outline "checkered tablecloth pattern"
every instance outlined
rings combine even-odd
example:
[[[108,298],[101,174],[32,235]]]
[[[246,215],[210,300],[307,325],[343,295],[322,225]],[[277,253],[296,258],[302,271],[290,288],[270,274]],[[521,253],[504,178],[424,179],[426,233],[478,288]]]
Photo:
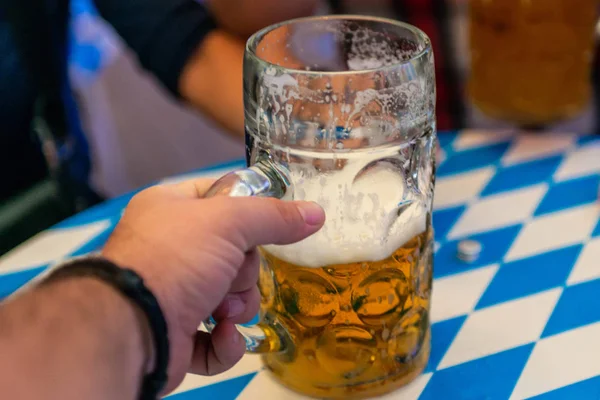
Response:
[[[435,200],[436,253],[432,307],[432,354],[426,371],[410,385],[383,398],[388,399],[600,399],[600,205],[598,199],[600,176],[600,138],[579,135],[519,134],[512,132],[465,131],[440,135],[441,149]],[[130,195],[105,203],[72,218],[47,231],[0,259],[0,298],[7,295],[52,263],[67,256],[84,254],[100,247],[120,217]],[[282,400],[303,398],[278,386],[261,367],[258,356],[246,356],[234,369],[215,377],[188,376],[171,398],[175,400],[208,399],[249,399]],[[467,238],[479,241],[484,246],[481,255],[474,263],[464,263],[456,258],[457,242]],[[244,164],[240,161],[176,178],[180,179],[205,175],[217,176]]]

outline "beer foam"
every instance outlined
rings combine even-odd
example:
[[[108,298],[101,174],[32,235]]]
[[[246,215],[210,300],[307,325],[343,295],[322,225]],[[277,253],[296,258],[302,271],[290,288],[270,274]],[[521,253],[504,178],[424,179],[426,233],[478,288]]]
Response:
[[[300,266],[313,268],[336,264],[377,261],[387,258],[408,241],[425,231],[427,218],[428,206],[422,195],[418,196],[407,188],[404,176],[390,164],[380,163],[368,167],[366,162],[349,162],[343,169],[305,180],[301,171],[292,171],[296,200],[315,201],[323,207],[326,214],[326,221],[322,229],[310,237],[291,245],[269,245],[264,248],[273,255],[283,260]]]
[[[350,49],[347,55],[347,63],[349,70],[357,71],[368,69],[375,69],[393,65],[398,65],[412,58],[423,50],[424,46],[416,40],[412,40],[404,37],[394,37],[382,32],[376,31],[363,26],[355,26],[355,30],[349,29],[344,31],[344,42],[350,44]]]

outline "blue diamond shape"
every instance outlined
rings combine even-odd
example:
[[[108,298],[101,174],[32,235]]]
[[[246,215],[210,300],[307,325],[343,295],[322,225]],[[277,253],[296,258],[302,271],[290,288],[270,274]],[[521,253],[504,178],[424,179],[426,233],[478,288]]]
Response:
[[[572,329],[600,321],[600,307],[595,306],[600,298],[600,279],[594,280],[567,287],[560,298],[542,334],[542,338],[563,332]]]
[[[597,376],[592,378],[563,387],[528,399],[529,400],[554,400],[587,399],[600,399],[600,377]]]
[[[592,233],[592,237],[596,237],[600,235],[600,220],[599,220],[593,232]]]
[[[433,223],[435,234],[437,240],[441,240],[445,238],[447,234],[454,224],[462,214],[466,208],[466,206],[460,206],[442,210],[437,210],[433,212]]]
[[[600,175],[595,175],[567,181],[554,184],[548,191],[533,215],[537,216],[593,202],[597,201],[598,195],[598,186],[600,182]]]
[[[438,176],[448,176],[494,164],[498,162],[509,147],[510,142],[506,142],[493,145],[464,151],[453,154],[438,168],[437,173]]]
[[[559,165],[563,157],[561,156],[546,158],[523,163],[503,168],[498,171],[487,185],[482,192],[482,197],[540,183],[549,179]]]
[[[476,240],[482,244],[482,250],[478,259],[471,263],[467,263],[457,258],[457,246],[460,240],[451,241],[443,244],[435,255],[434,262],[434,276],[437,278],[463,272],[492,264],[501,262],[516,237],[523,226],[519,224],[471,236],[469,239]]]
[[[586,144],[598,141],[600,141],[600,138],[596,135],[583,135],[578,138],[577,143],[580,146],[586,145]]]
[[[428,364],[424,372],[426,373],[434,371],[445,354],[467,317],[465,315],[448,320],[435,323],[431,325],[431,352]]]
[[[173,395],[166,398],[170,400],[196,400],[200,399],[205,400],[236,400],[241,393],[254,377],[258,373],[254,372],[243,376],[206,386]]]
[[[505,264],[501,267],[477,304],[476,310],[506,301],[544,291],[564,284],[582,249],[583,245],[576,245]]]
[[[10,295],[15,291],[28,282],[48,267],[46,264],[45,266],[39,267],[2,275],[0,275],[0,300],[1,300]]]
[[[469,399],[504,400],[509,398],[535,344],[529,344],[512,349],[438,371],[432,377],[418,400],[438,400]]]
[[[253,319],[246,323],[240,325],[247,326],[252,326],[258,324],[260,321],[260,313],[253,317]]]
[[[458,133],[457,131],[444,131],[442,132],[438,132],[438,142],[439,140],[440,147],[444,148],[450,145],[454,140],[457,137]]]

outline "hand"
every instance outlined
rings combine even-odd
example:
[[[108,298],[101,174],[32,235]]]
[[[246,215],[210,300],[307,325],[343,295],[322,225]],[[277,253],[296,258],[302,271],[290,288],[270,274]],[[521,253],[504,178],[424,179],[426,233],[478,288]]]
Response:
[[[217,197],[203,200],[202,196],[212,183],[210,179],[173,185],[156,186],[141,192],[132,199],[118,225],[103,250],[104,256],[122,266],[131,268],[140,274],[158,299],[167,321],[171,346],[171,355],[167,391],[173,390],[182,380],[186,372],[208,375],[220,373],[234,365],[244,355],[245,343],[233,324],[248,322],[257,314],[260,300],[257,286],[259,259],[256,246],[266,244],[289,244],[300,240],[318,231],[326,218],[323,211],[317,204],[306,202],[288,202],[265,198],[241,198]],[[198,331],[198,325],[212,314],[218,323],[212,334]]]

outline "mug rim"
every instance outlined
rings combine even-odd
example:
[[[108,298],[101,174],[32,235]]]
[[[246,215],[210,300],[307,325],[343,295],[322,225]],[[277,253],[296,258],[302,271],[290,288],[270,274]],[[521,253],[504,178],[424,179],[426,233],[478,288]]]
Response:
[[[347,14],[340,15],[313,16],[296,18],[270,25],[254,33],[246,42],[245,51],[246,55],[252,57],[254,61],[262,65],[267,68],[271,67],[275,68],[282,69],[289,73],[317,76],[350,75],[371,74],[375,72],[382,72],[396,69],[402,66],[413,62],[421,58],[432,51],[432,47],[430,39],[425,32],[413,25],[404,22],[382,17]],[[293,25],[298,23],[314,21],[325,21],[328,20],[342,20],[353,21],[357,20],[373,22],[377,22],[408,30],[416,36],[424,45],[423,49],[405,60],[374,68],[368,68],[356,70],[328,71],[309,70],[293,68],[283,67],[277,64],[267,61],[259,56],[255,50],[258,46],[258,39],[262,38],[271,32],[284,26]]]

